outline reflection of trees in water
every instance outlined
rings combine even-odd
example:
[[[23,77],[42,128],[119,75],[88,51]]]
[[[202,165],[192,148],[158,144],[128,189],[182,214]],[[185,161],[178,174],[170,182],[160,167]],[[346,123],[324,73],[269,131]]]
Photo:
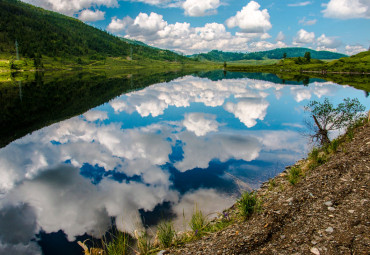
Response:
[[[13,82],[22,79],[22,86],[2,86],[0,89],[1,100],[0,107],[2,114],[0,117],[0,147],[4,146],[13,140],[23,136],[30,132],[59,121],[81,114],[114,98],[124,93],[134,90],[140,89],[153,84],[163,82],[167,82],[187,74],[187,72],[178,72],[147,74],[143,73],[140,75],[127,77],[127,73],[121,76],[112,78],[103,73],[88,73],[84,72],[74,73],[61,72],[51,76],[47,73],[41,72],[28,73],[22,74],[14,72],[12,75]]]

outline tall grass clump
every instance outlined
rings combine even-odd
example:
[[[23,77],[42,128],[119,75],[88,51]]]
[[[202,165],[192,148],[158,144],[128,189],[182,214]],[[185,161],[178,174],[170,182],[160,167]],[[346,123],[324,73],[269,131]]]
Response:
[[[195,208],[189,224],[190,227],[193,231],[195,235],[195,236],[199,236],[207,224],[207,218],[203,214],[198,208],[196,205]]]
[[[159,243],[162,248],[165,248],[170,247],[174,239],[176,234],[172,223],[170,222],[163,221],[159,223],[157,230],[157,238]]]
[[[300,178],[303,174],[301,168],[297,166],[293,166],[288,172],[288,173],[287,177],[289,182],[293,185],[297,184]]]
[[[261,203],[259,199],[257,197],[256,193],[250,192],[252,193],[246,192],[244,193],[243,193],[241,197],[237,202],[238,207],[241,215],[244,219],[247,219],[251,214],[260,210],[261,208]]]
[[[309,169],[311,169],[311,170],[327,162],[327,155],[325,152],[325,151],[329,152],[329,150],[336,151],[338,151],[337,150],[339,146],[339,142],[336,140],[335,140],[333,145],[331,145],[331,143],[327,145],[326,146],[323,151],[321,149],[314,147],[310,153],[309,152],[308,159],[310,160]],[[297,170],[293,170],[293,175],[296,174]]]
[[[276,181],[273,177],[272,179],[269,179],[268,184],[268,190],[270,191],[274,189],[277,185]]]
[[[137,241],[138,254],[143,255],[149,254],[150,250],[152,249],[152,245],[150,237],[146,231],[144,230],[139,231],[135,230],[134,233],[135,237]]]
[[[125,255],[130,254],[131,250],[130,246],[132,242],[132,238],[129,234],[118,231],[117,230],[115,234],[111,234],[111,241],[109,242],[103,241],[103,245],[105,249],[104,249],[107,255]]]

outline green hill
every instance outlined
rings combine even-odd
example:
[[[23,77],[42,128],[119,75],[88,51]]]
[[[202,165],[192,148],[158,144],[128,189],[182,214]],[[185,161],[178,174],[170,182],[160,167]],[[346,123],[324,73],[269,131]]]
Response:
[[[347,58],[341,58],[337,60],[332,61],[328,63],[327,68],[329,70],[342,71],[353,72],[351,71],[365,72],[369,73],[370,71],[370,51],[364,51],[352,56],[351,56]]]
[[[250,53],[245,53],[225,52],[214,50],[208,53],[197,54],[190,56],[192,58],[202,60],[221,62],[239,61],[242,60],[253,60],[276,59],[282,59],[285,52],[287,58],[298,57],[303,57],[306,52],[310,52],[312,58],[317,59],[337,59],[348,56],[343,54],[326,51],[316,51],[311,49],[305,48],[300,48],[295,47],[291,48],[280,48],[272,50]]]
[[[173,60],[188,59],[171,51],[158,49],[148,46],[142,43],[132,43],[88,25],[74,18],[69,17],[24,3],[17,0],[0,0],[0,57],[7,58],[11,56],[15,56],[15,41],[17,41],[19,48],[19,53],[21,57],[30,58],[37,56],[46,56],[54,58],[58,57],[65,59],[81,57],[87,57],[93,60],[108,57],[119,57],[126,58],[131,56],[131,51],[135,59],[147,59],[173,61]]]

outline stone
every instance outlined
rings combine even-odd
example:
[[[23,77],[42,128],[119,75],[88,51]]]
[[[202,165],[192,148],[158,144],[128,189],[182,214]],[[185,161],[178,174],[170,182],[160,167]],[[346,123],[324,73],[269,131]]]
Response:
[[[163,255],[171,253],[167,250],[162,250],[158,252],[157,255]]]
[[[335,208],[333,207],[328,207],[328,210],[331,211],[335,211]]]
[[[316,255],[320,255],[320,252],[317,248],[313,247],[310,249],[310,252]]]
[[[332,201],[328,201],[324,203],[326,206],[331,207],[333,205]]]
[[[332,227],[328,227],[325,231],[330,234],[333,233],[334,229]]]
[[[353,210],[349,210],[347,211],[352,214],[356,211]]]

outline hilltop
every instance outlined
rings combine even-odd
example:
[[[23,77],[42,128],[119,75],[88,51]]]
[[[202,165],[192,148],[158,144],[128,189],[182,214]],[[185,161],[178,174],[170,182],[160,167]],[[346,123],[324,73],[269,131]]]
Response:
[[[247,60],[257,60],[276,59],[278,60],[283,58],[286,53],[286,58],[303,57],[306,52],[310,52],[312,58],[319,59],[338,59],[343,57],[347,57],[347,55],[326,51],[317,51],[310,49],[306,48],[292,47],[286,48],[280,48],[272,50],[259,52],[247,53],[226,52],[215,50],[205,53],[191,55],[190,57],[195,59],[211,61],[220,62],[225,62]]]
[[[61,66],[71,64],[84,65],[100,61],[104,62],[108,58],[112,58],[124,60],[131,60],[131,59],[143,61],[151,60],[156,61],[168,61],[189,62],[189,59],[169,50],[165,50],[152,47],[140,42],[123,39],[88,25],[77,19],[27,4],[17,0],[1,0],[0,5],[0,59],[14,61],[16,54],[16,41],[18,45],[19,57],[26,61],[17,64],[21,70],[31,66],[36,68],[43,67],[44,62],[59,62]],[[12,63],[0,63],[0,65],[7,65]]]
[[[291,185],[287,179],[288,172],[294,167],[304,167],[312,163],[313,158],[301,161],[278,176],[266,183],[257,191],[257,195],[262,201],[262,208],[260,212],[254,214],[246,221],[239,221],[221,231],[204,236],[199,240],[170,250],[169,254],[310,254],[368,254],[370,243],[369,235],[370,209],[370,195],[369,191],[370,179],[370,127],[369,123],[355,131],[354,138],[343,137],[348,140],[329,155],[321,151],[315,164],[317,164],[319,158],[328,157],[320,166],[306,171],[297,184]],[[238,211],[233,207],[223,213],[233,215]]]

